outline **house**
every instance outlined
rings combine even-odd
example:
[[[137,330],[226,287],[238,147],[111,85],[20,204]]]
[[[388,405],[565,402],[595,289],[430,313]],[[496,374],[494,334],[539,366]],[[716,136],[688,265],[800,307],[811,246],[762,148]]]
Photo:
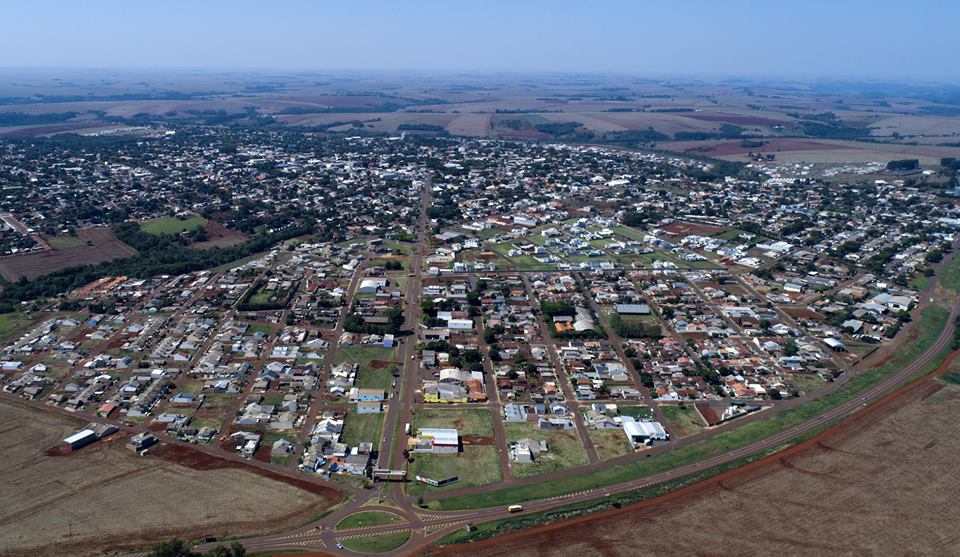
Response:
[[[349,393],[348,400],[351,402],[376,402],[385,400],[385,392],[383,389],[367,388],[362,388],[352,387]]]
[[[382,402],[378,401],[361,401],[357,403],[356,409],[358,414],[376,414],[382,412]]]
[[[293,444],[289,441],[285,439],[277,439],[273,444],[271,450],[271,457],[283,457],[287,456],[293,452]]]
[[[533,463],[539,454],[547,451],[548,447],[546,441],[539,441],[529,438],[524,438],[510,444],[509,449],[510,460],[519,463]]]
[[[127,448],[138,452],[158,443],[158,439],[148,432],[141,432],[132,437],[126,446]]]
[[[420,428],[417,437],[409,439],[409,445],[412,450],[418,452],[431,452],[437,454],[447,454],[459,452],[459,434],[457,429],[427,428]]]

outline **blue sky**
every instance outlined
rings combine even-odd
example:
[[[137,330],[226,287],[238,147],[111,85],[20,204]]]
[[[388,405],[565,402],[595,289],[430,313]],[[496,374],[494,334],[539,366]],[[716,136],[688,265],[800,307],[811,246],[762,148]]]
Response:
[[[0,35],[0,67],[79,67],[418,70],[551,72],[618,72],[642,75],[726,75],[849,78],[904,78],[960,82],[960,39],[960,1],[818,0],[700,0],[570,1],[560,0],[410,1],[346,0],[333,1],[115,0],[5,0],[2,9],[3,31]]]

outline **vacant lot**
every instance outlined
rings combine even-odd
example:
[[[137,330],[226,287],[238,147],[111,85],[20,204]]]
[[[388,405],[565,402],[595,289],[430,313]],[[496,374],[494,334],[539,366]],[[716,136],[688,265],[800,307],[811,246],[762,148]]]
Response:
[[[456,428],[461,436],[471,436],[488,437],[494,435],[490,411],[486,409],[464,409],[420,408],[415,410],[413,425],[414,429],[425,428]]]
[[[399,366],[394,360],[396,353],[394,349],[384,348],[380,345],[356,345],[358,346],[343,347],[339,348],[336,354],[334,364],[346,363],[358,363],[356,386],[362,388],[378,388],[387,389],[393,380],[393,371]]]
[[[111,439],[65,456],[46,456],[46,450],[58,444],[62,438],[84,423],[0,400],[0,431],[5,445],[0,457],[0,555],[96,555],[112,550],[137,547],[175,536],[188,539],[204,536],[265,532],[292,527],[318,514],[339,499],[337,491],[314,485],[309,491],[241,469],[234,464],[204,455],[203,461],[177,458],[186,465],[154,457],[143,458],[121,447],[126,441],[118,433]]]
[[[669,496],[598,517],[558,523],[544,528],[464,547],[453,546],[443,554],[508,555],[512,556],[706,554],[767,555],[780,552],[792,555],[873,554],[951,555],[960,553],[960,541],[955,532],[960,515],[960,475],[955,464],[960,445],[960,436],[956,435],[956,417],[960,411],[960,389],[930,382],[903,397],[888,407],[854,422],[805,449],[743,473],[731,475],[675,497]]]
[[[677,439],[697,434],[704,429],[705,425],[698,413],[692,405],[670,405],[664,404],[659,407],[665,419],[664,425],[672,438]]]
[[[248,236],[238,231],[226,227],[222,224],[208,219],[204,225],[204,227],[209,239],[202,242],[193,242],[189,247],[196,249],[205,249],[215,247],[227,247],[241,243],[247,240]]]
[[[498,453],[494,446],[487,445],[463,446],[461,453],[452,454],[414,453],[414,461],[411,467],[411,476],[421,476],[437,480],[441,480],[454,476],[459,476],[460,481],[443,488],[437,488],[416,482],[409,484],[409,492],[414,495],[427,492],[434,492],[471,486],[482,485],[498,482],[502,479],[498,463]]]
[[[184,219],[178,217],[166,216],[153,219],[140,223],[141,230],[147,233],[156,235],[163,234],[177,234],[204,226],[206,222],[202,217],[194,216]]]
[[[511,468],[514,476],[518,478],[581,466],[588,462],[587,456],[580,442],[578,434],[572,430],[542,430],[529,423],[507,423],[505,427],[505,434],[508,442],[512,442],[527,438],[547,442],[548,451],[537,456],[533,463],[511,463]]]
[[[65,268],[89,264],[95,264],[121,258],[129,257],[138,253],[134,249],[121,242],[109,228],[89,228],[76,231],[82,244],[64,248],[0,258],[0,275],[11,281],[16,281],[22,276],[31,279]]]

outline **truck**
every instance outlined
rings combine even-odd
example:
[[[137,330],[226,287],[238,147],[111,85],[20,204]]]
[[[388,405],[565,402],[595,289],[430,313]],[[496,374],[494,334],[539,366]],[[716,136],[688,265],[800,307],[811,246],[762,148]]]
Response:
[[[516,513],[524,511],[522,505],[515,504],[507,507],[507,512],[512,513]]]

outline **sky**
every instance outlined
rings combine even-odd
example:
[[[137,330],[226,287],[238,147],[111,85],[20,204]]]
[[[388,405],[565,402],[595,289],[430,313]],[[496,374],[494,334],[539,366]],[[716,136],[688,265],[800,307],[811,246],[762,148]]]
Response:
[[[3,31],[0,35],[0,67],[107,68],[188,68],[316,70],[407,70],[422,71],[618,73],[655,76],[715,76],[907,79],[960,83],[960,22],[960,0],[764,0],[580,0],[387,1],[383,0],[277,0],[254,2],[243,0],[96,0],[2,0]]]

